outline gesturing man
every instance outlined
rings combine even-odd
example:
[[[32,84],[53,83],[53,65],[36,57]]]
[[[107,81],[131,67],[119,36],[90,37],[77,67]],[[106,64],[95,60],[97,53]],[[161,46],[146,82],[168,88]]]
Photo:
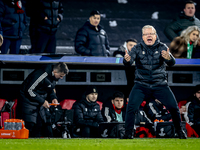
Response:
[[[183,139],[187,138],[185,133],[181,127],[181,121],[180,114],[175,97],[169,87],[167,83],[166,72],[166,66],[164,65],[172,66],[175,64],[175,60],[169,51],[169,50],[165,44],[161,43],[154,27],[149,25],[147,25],[142,28],[142,41],[133,47],[130,54],[126,53],[123,61],[125,65],[131,65],[135,60],[135,83],[130,94],[129,98],[129,102],[127,106],[126,116],[125,121],[125,132],[124,139],[129,139],[133,138],[133,129],[135,121],[135,114],[138,110],[140,105],[143,101],[146,96],[153,96],[161,101],[166,107],[170,112],[172,116],[173,122],[177,131],[179,138]]]

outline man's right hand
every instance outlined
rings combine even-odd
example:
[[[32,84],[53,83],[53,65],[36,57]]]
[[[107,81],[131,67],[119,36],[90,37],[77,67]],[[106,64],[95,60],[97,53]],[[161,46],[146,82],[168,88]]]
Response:
[[[127,51],[125,51],[124,59],[128,62],[131,60],[131,56],[129,55]]]
[[[43,103],[43,107],[48,108],[50,107],[48,101],[45,100],[44,105]]]

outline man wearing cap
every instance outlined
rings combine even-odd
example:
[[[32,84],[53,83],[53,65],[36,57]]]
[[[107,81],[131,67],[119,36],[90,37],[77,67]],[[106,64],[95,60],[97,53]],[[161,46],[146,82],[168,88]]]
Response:
[[[102,122],[103,122],[103,117],[102,117],[99,104],[96,103],[98,96],[98,92],[96,87],[94,86],[88,86],[83,97],[80,101],[75,102],[72,108],[73,110],[74,108],[74,120],[76,128],[76,129],[80,129],[81,138],[82,137],[96,137],[98,136],[98,132],[99,123]]]
[[[77,31],[75,39],[75,51],[79,54],[83,56],[109,56],[110,54],[110,50],[109,43],[107,35],[105,31],[101,25],[99,25],[101,17],[99,11],[95,10],[90,13],[90,15],[89,20]]]

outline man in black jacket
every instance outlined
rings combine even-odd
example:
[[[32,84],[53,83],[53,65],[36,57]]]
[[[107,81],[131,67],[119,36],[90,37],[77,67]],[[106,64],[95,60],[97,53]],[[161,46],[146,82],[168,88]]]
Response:
[[[180,36],[180,35],[182,31],[190,26],[198,26],[200,29],[200,21],[199,19],[195,17],[195,10],[196,12],[195,7],[196,3],[190,0],[188,1],[186,1],[185,4],[184,12],[181,12],[179,16],[166,26],[165,30],[164,31],[165,34],[167,38],[171,41],[175,38],[175,37]]]
[[[98,97],[98,92],[96,87],[94,86],[88,86],[83,97],[80,101],[75,102],[72,108],[73,110],[74,108],[74,120],[76,128],[77,129],[75,130],[80,129],[81,135],[81,137],[97,137],[98,135],[98,131],[99,123],[102,122],[103,122],[103,117],[102,117],[99,104],[96,102]]]
[[[188,116],[189,122],[188,122],[192,128],[196,131],[199,136],[200,134],[200,85],[196,85],[194,91],[194,96],[192,100],[190,101],[192,102],[188,102],[187,107],[188,105]]]
[[[63,6],[61,2],[61,0],[37,0],[31,1],[33,0],[27,0],[26,5],[26,12],[30,19],[29,33],[31,42],[31,49],[30,53],[55,53],[56,51],[56,33],[59,25],[63,19]]]
[[[75,51],[83,56],[109,56],[110,54],[110,50],[108,38],[106,33],[104,29],[99,25],[101,17],[99,11],[97,11],[95,10],[90,13],[89,21],[86,21],[82,28],[79,29],[76,34],[75,41]]]
[[[151,96],[151,95],[162,102],[170,112],[172,116],[173,122],[177,131],[179,138],[188,138],[184,132],[181,128],[181,121],[180,114],[175,97],[169,87],[167,83],[166,72],[166,63],[168,66],[172,66],[176,63],[174,57],[170,54],[169,49],[165,44],[161,43],[154,27],[149,25],[147,25],[142,28],[142,41],[133,47],[130,54],[126,53],[124,57],[124,65],[132,65],[135,60],[135,84],[129,96],[129,102],[127,106],[126,116],[125,123],[125,134],[124,139],[133,138],[132,133],[133,128],[135,119],[135,114],[138,110],[140,105],[143,101],[146,96]]]
[[[29,128],[29,133],[30,137],[40,137],[41,135],[41,130],[42,126],[46,121],[45,108],[49,108],[49,100],[53,103],[58,103],[55,91],[55,87],[56,83],[58,80],[63,78],[69,71],[67,65],[64,63],[58,63],[54,65],[48,65],[45,67],[41,69],[37,69],[30,74],[29,75],[22,84],[18,101],[17,110],[18,118],[23,119],[25,122],[25,126],[28,130]]]

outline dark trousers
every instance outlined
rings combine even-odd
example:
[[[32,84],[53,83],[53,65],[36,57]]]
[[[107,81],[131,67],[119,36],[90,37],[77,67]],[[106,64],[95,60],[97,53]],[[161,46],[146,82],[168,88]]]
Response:
[[[32,48],[31,53],[55,53],[56,49],[56,39],[55,34],[48,34],[44,32],[40,31],[36,31],[36,34],[32,35],[32,41],[31,39],[32,44]],[[34,45],[35,43],[35,47]]]
[[[2,55],[3,54],[7,54],[10,47],[10,51],[9,54],[19,54],[21,44],[22,40],[23,39],[12,39],[4,38],[3,45],[2,43],[1,50]]]
[[[86,126],[82,127],[81,128],[81,136],[84,137],[89,138],[90,137],[97,138],[98,136],[98,128]]]
[[[131,132],[134,126],[135,120],[135,113],[138,111],[139,107],[143,101],[146,96],[152,96],[159,100],[169,111],[171,114],[174,125],[177,130],[180,130],[181,128],[181,121],[180,114],[176,99],[171,90],[169,87],[170,86],[162,86],[150,87],[139,84],[136,83],[132,89],[132,90],[129,97],[129,101],[127,106],[125,122],[125,126],[126,134],[132,133]]]

